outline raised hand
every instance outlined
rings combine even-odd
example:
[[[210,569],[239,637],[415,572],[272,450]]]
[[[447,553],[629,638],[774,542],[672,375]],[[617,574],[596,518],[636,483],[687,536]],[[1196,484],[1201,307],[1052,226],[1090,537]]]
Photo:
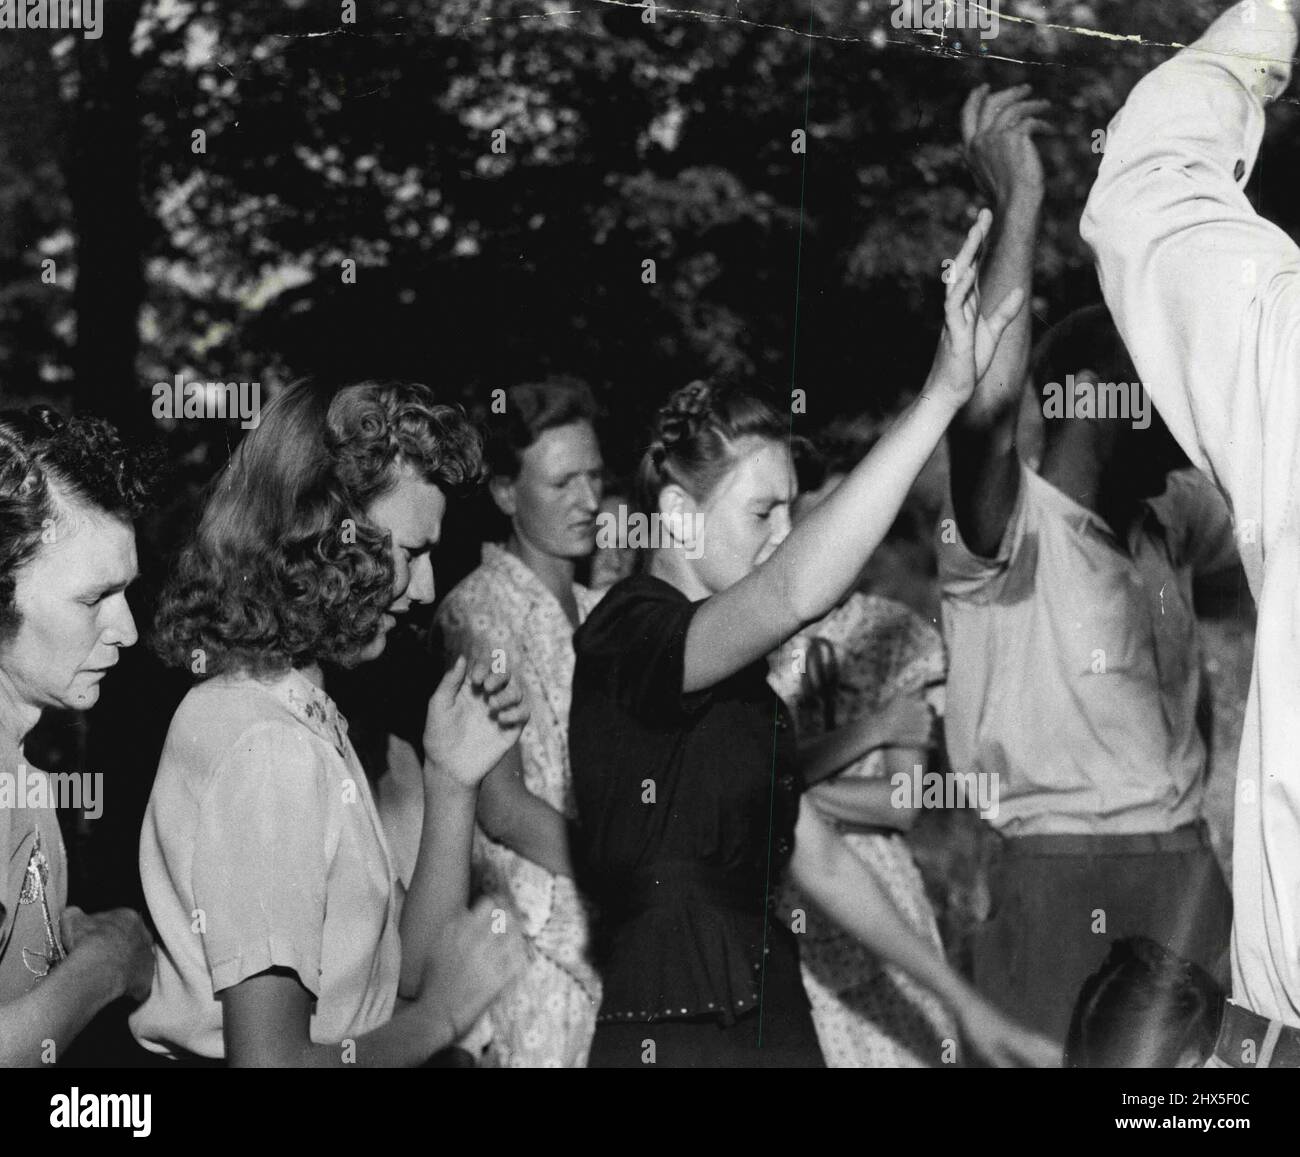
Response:
[[[518,738],[530,715],[521,687],[508,672],[493,671],[486,661],[460,656],[445,674],[430,700],[424,733],[425,767],[450,776],[465,787],[476,787]]]
[[[1025,292],[1019,288],[1012,290],[986,317],[981,315],[978,282],[978,253],[991,228],[992,214],[985,208],[979,214],[956,258],[947,267],[945,274],[947,285],[944,309],[945,322],[927,384],[957,407],[969,400],[979,379],[989,367],[1002,335],[1021,307]]]
[[[1010,206],[1018,197],[1036,201],[1042,198],[1043,168],[1038,150],[1032,138],[1035,133],[1050,130],[1050,125],[1041,117],[1050,107],[1050,101],[1029,99],[1030,85],[1022,85],[990,94],[988,85],[981,85],[970,93],[961,111],[961,127],[965,157],[983,191],[1000,207]]]
[[[89,916],[74,905],[64,910],[60,920],[60,938],[68,956],[83,955],[97,959],[101,966],[119,979],[122,992],[138,1002],[145,1000],[150,994],[154,972],[153,939],[139,914],[130,909],[120,908]]]

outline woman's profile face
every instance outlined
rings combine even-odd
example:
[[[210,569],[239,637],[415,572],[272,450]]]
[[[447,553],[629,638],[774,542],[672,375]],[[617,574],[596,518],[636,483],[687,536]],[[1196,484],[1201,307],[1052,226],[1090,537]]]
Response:
[[[740,440],[736,463],[716,486],[698,512],[701,516],[701,556],[691,564],[704,585],[713,593],[726,589],[766,561],[789,533],[791,526],[791,509],[797,490],[792,458],[786,445],[769,439],[753,437]]]
[[[397,485],[371,503],[366,511],[368,519],[376,526],[390,535],[390,550],[394,568],[394,579],[392,599],[382,620],[379,633],[356,657],[356,663],[376,659],[385,649],[388,632],[396,625],[397,617],[408,611],[413,604],[431,604],[436,594],[431,558],[432,548],[439,542],[447,500],[438,486],[428,482],[408,466],[402,468]]]
[[[595,544],[597,514],[603,491],[604,465],[595,431],[587,421],[578,421],[543,431],[520,455],[520,470],[514,479],[498,481],[492,489],[496,502],[511,520],[514,533],[534,549],[555,558],[576,559],[590,555]]]

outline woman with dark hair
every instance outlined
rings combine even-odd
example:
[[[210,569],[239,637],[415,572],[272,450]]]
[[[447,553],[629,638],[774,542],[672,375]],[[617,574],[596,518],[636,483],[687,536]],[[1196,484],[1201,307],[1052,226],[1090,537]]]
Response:
[[[777,884],[786,867],[805,894],[865,944],[940,995],[976,1052],[995,1063],[1050,1063],[1058,1058],[1052,1044],[1024,1033],[976,995],[936,950],[909,929],[868,871],[812,807],[802,807],[789,716],[766,683],[766,654],[805,624],[822,618],[848,590],[894,519],[908,488],[974,384],[1022,299],[1011,293],[986,320],[978,318],[975,255],[991,220],[982,212],[949,273],[943,333],[931,373],[918,399],[833,495],[790,530],[794,481],[786,423],[756,399],[697,384],[677,392],[661,411],[638,477],[653,548],[648,569],[612,588],[578,631],[569,745],[579,814],[579,879],[600,906],[596,954],[605,988],[590,1063],[603,1066],[819,1065],[823,1063],[800,978],[795,934],[769,916]]]
[[[1214,1051],[1225,998],[1222,990],[1207,971],[1146,937],[1136,936],[1114,941],[1102,966],[1084,982],[1074,1009],[1066,1043],[1065,1067],[1110,1068],[1201,1068]]]
[[[523,682],[533,713],[519,740],[484,780],[479,799],[473,863],[480,889],[511,897],[530,948],[528,970],[488,1011],[485,1062],[509,1067],[573,1067],[585,1064],[599,1002],[599,981],[587,958],[587,920],[572,878],[567,825],[573,814],[567,742],[573,630],[590,612],[599,596],[574,581],[575,564],[592,553],[604,467],[594,427],[595,406],[587,387],[571,378],[516,385],[507,391],[505,411],[490,424],[487,447],[493,500],[511,526],[505,544],[484,543],[481,564],[440,604],[438,620],[449,661],[459,655],[495,658]],[[412,849],[417,837],[418,790],[405,793],[408,802],[385,819],[403,830],[401,845]]]
[[[156,647],[164,658],[201,676],[172,719],[141,839],[141,875],[161,942],[153,994],[131,1023],[145,1047],[181,1060],[224,1060],[233,1065],[417,1065],[456,1040],[517,970],[523,953],[516,933],[494,935],[487,905],[468,913],[468,856],[477,784],[517,736],[528,715],[516,684],[481,664],[459,662],[447,673],[430,701],[424,736],[425,822],[417,862],[404,898],[370,791],[343,720],[323,689],[323,664],[353,666],[378,657],[399,614],[435,595],[429,551],[437,542],[448,497],[479,480],[479,438],[458,410],[438,405],[420,385],[362,383],[326,396],[300,384],[275,399],[219,477],[159,609]]]
[[[0,413],[0,1067],[48,1063],[62,1058],[68,1045],[101,1009],[124,994],[141,1000],[148,992],[153,966],[152,941],[138,914],[124,908],[89,917],[66,904],[67,872],[50,777],[24,763],[23,743],[46,709],[81,710],[94,706],[103,677],[138,636],[125,591],[138,574],[132,519],[142,512],[153,478],[153,459],[125,445],[107,421],[79,416],[67,421],[47,407]]]

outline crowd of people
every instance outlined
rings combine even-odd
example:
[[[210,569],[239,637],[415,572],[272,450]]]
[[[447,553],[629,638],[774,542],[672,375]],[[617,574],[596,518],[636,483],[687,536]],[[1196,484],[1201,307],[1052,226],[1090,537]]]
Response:
[[[50,1064],[107,1004],[128,997],[139,1055],[178,1065],[592,1067],[1300,1064],[1300,808],[1291,765],[1300,647],[1292,622],[1300,556],[1292,510],[1297,415],[1289,395],[1294,243],[1254,215],[1240,190],[1260,140],[1263,99],[1280,91],[1296,38],[1294,18],[1267,4],[1247,21],[1240,6],[1137,87],[1112,130],[1082,228],[1097,255],[1105,302],[1070,315],[1031,344],[1032,275],[1044,180],[1036,141],[1048,111],[1023,88],[971,93],[959,128],[987,201],[948,269],[938,349],[914,400],[868,450],[830,453],[794,438],[790,415],[736,386],[695,381],[668,396],[647,435],[620,524],[646,517],[647,542],[597,549],[606,475],[592,394],[571,380],[515,384],[483,430],[421,383],[295,384],[275,396],[207,491],[200,519],[173,564],[147,633],[157,655],[195,680],[172,719],[144,819],[138,862],[148,913],[68,908],[65,854],[53,806],[0,797],[0,1064]],[[91,710],[121,651],[139,640],[126,592],[138,572],[133,525],[148,501],[153,463],[100,419],[38,409],[0,414],[0,772],[38,783],[22,745],[45,709]],[[404,614],[438,600],[432,558],[448,509],[484,483],[509,531],[440,602],[428,663],[443,669],[419,738],[390,736],[372,784],[327,686],[376,662]],[[1191,583],[1244,562],[1262,624],[1239,771],[1232,895],[1210,845],[1202,812],[1208,758],[1198,714],[1204,690]],[[997,844],[989,918],[977,934],[972,978],[951,964],[907,835],[929,797],[898,789],[931,776],[970,786]],[[946,439],[951,493],[935,534],[943,629],[863,581],[918,475]],[[1097,409],[1047,415],[1041,454],[1017,439],[1022,400],[1049,383],[1142,383],[1160,410],[1145,424]],[[1225,270],[1247,250],[1258,267],[1253,283]]]

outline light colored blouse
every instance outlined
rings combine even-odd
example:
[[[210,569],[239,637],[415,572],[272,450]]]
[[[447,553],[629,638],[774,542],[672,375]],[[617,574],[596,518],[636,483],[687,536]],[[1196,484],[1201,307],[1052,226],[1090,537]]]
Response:
[[[157,964],[151,997],[131,1017],[131,1028],[144,1048],[171,1056],[223,1057],[222,1008],[216,994],[270,968],[290,968],[315,999],[309,1034],[314,1043],[336,1043],[374,1029],[392,1018],[401,963],[398,882],[372,796],[343,719],[328,696],[298,671],[264,682],[245,676],[215,677],[190,690],[173,718],[144,820],[139,863],[147,902],[158,931]]]

